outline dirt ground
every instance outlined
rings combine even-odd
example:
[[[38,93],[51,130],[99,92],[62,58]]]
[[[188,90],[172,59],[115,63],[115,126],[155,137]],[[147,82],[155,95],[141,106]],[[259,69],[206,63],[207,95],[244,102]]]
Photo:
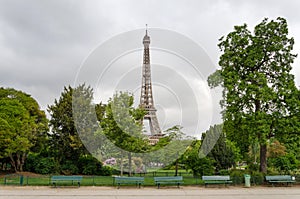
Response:
[[[2,178],[6,175],[10,175],[10,174],[14,175],[12,174],[19,175],[20,175],[32,177],[42,177],[43,175],[30,172],[19,172],[15,173],[9,172],[0,172],[0,178]]]

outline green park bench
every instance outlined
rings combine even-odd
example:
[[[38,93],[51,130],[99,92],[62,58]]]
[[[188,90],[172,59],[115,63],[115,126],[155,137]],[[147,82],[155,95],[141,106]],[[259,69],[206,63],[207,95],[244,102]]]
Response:
[[[208,184],[224,184],[226,186],[227,184],[231,184],[233,182],[230,180],[230,176],[229,175],[227,176],[202,176],[202,179],[204,182],[206,188]]]
[[[119,190],[121,184],[134,184],[140,188],[143,183],[144,185],[144,177],[131,177],[119,176],[115,176],[114,178],[114,182],[118,187]]]
[[[72,186],[73,185],[75,181],[78,185],[79,188],[80,186],[80,184],[82,180],[82,176],[52,176],[51,179],[51,184],[52,184],[56,187],[58,182],[72,182]]]
[[[273,187],[275,183],[286,183],[288,187],[289,184],[295,183],[295,181],[294,177],[293,177],[289,175],[274,175],[270,176],[265,176],[267,182],[272,184]]]
[[[160,185],[164,184],[167,185],[176,184],[179,189],[179,185],[183,183],[183,177],[181,176],[173,176],[171,177],[154,177],[155,186],[156,184],[159,190],[160,186]]]

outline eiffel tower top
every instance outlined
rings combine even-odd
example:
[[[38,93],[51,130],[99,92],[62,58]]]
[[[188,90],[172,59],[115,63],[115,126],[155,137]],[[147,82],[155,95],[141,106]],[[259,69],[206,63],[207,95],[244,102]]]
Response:
[[[149,47],[150,41],[150,36],[149,38],[147,29],[148,27],[146,23],[146,33],[143,39],[143,43],[146,48],[146,46]]]

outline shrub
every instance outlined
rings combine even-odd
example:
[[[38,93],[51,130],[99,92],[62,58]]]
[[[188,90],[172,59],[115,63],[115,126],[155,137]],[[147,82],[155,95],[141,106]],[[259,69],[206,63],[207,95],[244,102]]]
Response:
[[[219,170],[219,175],[229,175],[230,171],[227,169],[222,169],[224,170]]]
[[[78,174],[79,170],[77,166],[71,161],[67,160],[61,167],[61,172],[66,175]]]
[[[191,169],[193,173],[194,176],[197,176],[210,175],[214,174],[213,160],[207,157],[201,158],[201,159],[197,156],[195,157],[190,157],[187,159],[186,159],[184,163],[185,163],[186,169]]]
[[[99,170],[101,170],[102,164],[96,159],[92,156],[90,155],[80,156],[78,163],[79,169],[79,173],[87,175],[97,175]]]
[[[50,157],[42,157],[38,154],[29,154],[26,160],[25,165],[24,167],[26,171],[33,172],[41,174],[47,174],[58,173],[59,171],[59,165],[55,162],[54,158]]]
[[[110,176],[114,173],[114,169],[112,167],[108,166],[103,166],[101,170],[101,175],[104,176]]]
[[[230,176],[234,184],[242,184],[244,181],[244,174],[246,174],[245,171],[241,170],[232,170],[230,174]]]
[[[79,164],[78,162],[79,168],[79,172],[85,175],[95,175],[108,176],[112,175],[113,171],[113,169],[109,166],[103,166],[102,163],[97,160],[97,159],[90,155],[86,155],[79,158]]]
[[[49,174],[58,173],[59,167],[57,163],[55,162],[54,158],[48,157],[43,157],[45,158],[40,158],[38,164],[36,165],[35,172],[41,174]]]
[[[249,164],[247,167],[248,170],[253,171],[259,171],[259,164],[255,164],[251,163],[253,164]]]
[[[40,157],[39,158],[38,154],[29,154],[27,158],[24,166],[24,170],[27,171],[32,172],[36,172],[36,167],[39,161]]]
[[[278,171],[283,172],[286,174],[288,174],[295,170],[298,166],[299,165],[299,161],[296,159],[295,155],[290,153],[291,154],[287,154],[284,156],[279,157],[275,159],[273,159],[273,163],[274,167],[278,169]]]
[[[251,183],[258,185],[259,185],[263,184],[264,180],[265,177],[263,173],[255,171],[252,171],[251,176]]]
[[[96,171],[101,170],[97,168],[97,165],[93,164],[87,164],[87,165],[83,167],[83,169],[80,173],[84,174],[85,175],[95,175],[99,173]]]

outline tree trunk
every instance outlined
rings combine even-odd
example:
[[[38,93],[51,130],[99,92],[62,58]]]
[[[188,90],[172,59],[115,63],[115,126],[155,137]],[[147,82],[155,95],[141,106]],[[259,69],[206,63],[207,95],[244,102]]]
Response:
[[[17,172],[17,169],[15,161],[12,154],[9,155],[11,164],[13,167],[15,172]]]
[[[131,152],[128,153],[128,158],[129,164],[128,162],[129,166],[129,171],[128,175],[131,176],[132,176],[132,161],[130,160],[132,160],[131,156]]]
[[[124,171],[123,166],[123,152],[121,152],[121,157],[120,170],[120,175],[123,176],[123,169]]]
[[[260,172],[265,173],[266,175],[267,171],[267,147],[266,143],[262,143],[264,144],[260,144]],[[259,100],[255,100],[255,113],[258,113],[260,111],[261,107],[261,102]],[[261,141],[262,137],[260,133],[258,135],[258,141]]]
[[[177,158],[175,166],[175,176],[178,176],[178,158]]]
[[[16,165],[17,171],[20,171],[21,160],[20,159],[20,154],[18,153],[16,153]]]
[[[20,171],[23,172],[23,166],[24,166],[27,155],[24,151],[22,154],[20,167]]]
[[[260,144],[260,172],[265,173],[267,173],[267,145],[265,144]]]

